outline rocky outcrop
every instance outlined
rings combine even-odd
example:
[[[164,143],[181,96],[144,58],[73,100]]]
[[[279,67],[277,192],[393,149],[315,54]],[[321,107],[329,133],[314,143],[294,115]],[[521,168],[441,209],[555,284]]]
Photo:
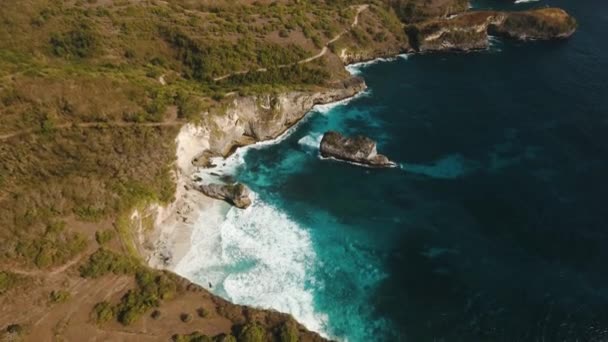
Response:
[[[233,184],[213,184],[197,185],[196,188],[204,194],[210,197],[226,201],[238,208],[244,209],[250,206],[252,202],[249,196],[250,194],[250,189],[246,186],[240,183]]]
[[[201,160],[207,159],[211,156],[226,156],[230,154],[238,147],[247,145],[260,141],[273,139],[280,135],[301,119],[314,105],[329,103],[351,97],[355,95],[366,88],[364,81],[358,77],[352,77],[332,84],[324,88],[320,88],[316,91],[294,91],[290,92],[250,96],[236,96],[224,106],[221,111],[215,110],[202,116],[204,131],[200,132],[208,143],[203,156],[200,150],[199,159],[197,164],[207,164]]]
[[[395,163],[391,161],[385,156],[377,153],[376,142],[369,138],[362,136],[346,137],[337,132],[332,131],[325,133],[320,144],[320,152],[323,157],[329,157],[373,167],[394,167]]]
[[[439,19],[427,21],[419,24],[408,26],[407,31],[412,45],[420,52],[443,51],[467,51],[488,48],[490,35],[499,35],[521,40],[527,40],[538,39],[543,40],[567,38],[576,31],[576,20],[563,10],[554,8],[541,9],[519,12],[475,11],[467,12],[448,19]]]
[[[518,12],[508,13],[500,22],[490,24],[488,28],[490,34],[499,35],[521,40],[542,40],[561,39],[570,37],[576,30],[577,26],[576,20],[565,11],[557,8],[544,8],[532,11]]]

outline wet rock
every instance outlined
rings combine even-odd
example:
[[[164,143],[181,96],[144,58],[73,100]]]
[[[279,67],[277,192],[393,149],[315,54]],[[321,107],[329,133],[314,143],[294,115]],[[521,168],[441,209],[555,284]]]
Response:
[[[348,161],[374,167],[394,167],[396,164],[383,155],[377,153],[376,142],[370,138],[362,136],[346,137],[337,132],[329,131],[324,134],[320,146],[320,152],[323,157],[331,157],[339,160]]]
[[[196,188],[204,194],[210,197],[226,201],[238,208],[244,209],[250,206],[252,202],[249,196],[250,194],[250,189],[243,184],[239,183],[233,184],[207,184],[197,185]]]

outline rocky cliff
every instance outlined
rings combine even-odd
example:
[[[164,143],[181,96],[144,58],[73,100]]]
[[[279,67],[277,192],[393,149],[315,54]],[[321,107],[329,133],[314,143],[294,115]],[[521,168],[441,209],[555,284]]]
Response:
[[[366,88],[364,81],[358,77],[352,77],[345,80],[332,83],[326,88],[320,88],[315,91],[295,91],[283,93],[240,97],[236,97],[223,108],[223,112],[213,112],[204,114],[205,121],[199,134],[206,135],[208,142],[208,146],[199,152],[208,156],[227,156],[237,147],[275,138],[287,130],[303,117],[314,105],[333,102],[353,96]]]
[[[463,51],[482,49],[488,47],[490,35],[498,35],[520,40],[544,40],[568,38],[575,32],[577,24],[575,19],[563,10],[555,8],[546,8],[520,12],[476,11],[466,12],[451,18],[436,19],[408,26],[406,30],[415,49],[421,52],[438,51],[448,51],[452,50]]]

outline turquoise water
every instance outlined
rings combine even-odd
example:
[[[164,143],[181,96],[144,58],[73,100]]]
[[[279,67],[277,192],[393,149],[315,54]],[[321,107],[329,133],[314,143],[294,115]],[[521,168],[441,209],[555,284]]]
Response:
[[[213,282],[215,292],[235,302],[273,308],[293,314],[310,328],[336,339],[354,341],[608,341],[608,211],[605,207],[608,190],[608,79],[608,1],[542,1],[518,5],[488,0],[476,2],[475,7],[527,8],[548,5],[564,7],[579,19],[580,30],[570,41],[523,43],[495,40],[491,50],[466,54],[415,55],[352,69],[365,78],[370,90],[353,100],[337,106],[317,109],[287,138],[276,144],[248,150],[232,173],[256,192],[255,206],[245,211],[231,210],[225,223],[212,234],[217,241],[190,276],[204,283]],[[378,171],[318,158],[318,141],[326,130],[365,134],[379,142],[379,150],[400,164],[399,168]]]

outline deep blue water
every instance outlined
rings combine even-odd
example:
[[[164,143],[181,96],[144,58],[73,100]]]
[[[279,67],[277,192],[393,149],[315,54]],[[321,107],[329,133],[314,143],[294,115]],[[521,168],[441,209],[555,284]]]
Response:
[[[312,316],[300,302],[309,300],[317,316],[325,317],[322,330],[331,336],[352,341],[608,341],[608,55],[608,0],[546,1],[517,5],[488,0],[474,4],[478,7],[523,9],[548,5],[564,7],[578,19],[581,28],[569,41],[524,43],[497,41],[490,50],[476,53],[415,55],[358,69],[370,88],[366,94],[331,110],[314,113],[281,143],[248,152],[236,178],[250,186],[273,212],[260,218],[250,214],[232,218],[241,223],[231,225],[251,239],[252,243],[226,246],[246,265],[232,272],[239,274],[255,268],[256,263],[271,262],[266,271],[254,272],[245,283],[254,289],[246,297],[235,296],[227,287],[216,290],[234,300],[256,305],[256,291],[288,291],[280,307],[306,322]],[[319,160],[316,145],[322,133],[331,129],[348,134],[363,134],[379,141],[379,151],[401,164],[400,169],[372,170],[334,161]],[[303,231],[286,242],[276,237],[261,247],[254,241],[270,238],[253,236],[268,231],[280,234],[282,227]],[[293,273],[273,273],[277,267],[294,267]],[[288,277],[303,288],[282,285]],[[258,257],[255,248],[271,251]],[[260,305],[273,305],[272,297]],[[308,244],[291,249],[302,240]]]

